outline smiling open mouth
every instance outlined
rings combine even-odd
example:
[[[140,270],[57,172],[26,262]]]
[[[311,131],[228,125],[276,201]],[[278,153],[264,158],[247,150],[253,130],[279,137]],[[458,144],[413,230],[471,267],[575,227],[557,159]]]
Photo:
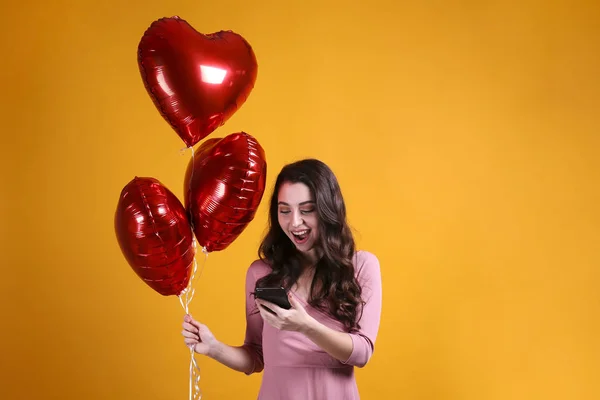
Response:
[[[302,244],[306,242],[308,238],[310,231],[311,230],[307,229],[306,230],[291,232],[295,243],[298,244]]]

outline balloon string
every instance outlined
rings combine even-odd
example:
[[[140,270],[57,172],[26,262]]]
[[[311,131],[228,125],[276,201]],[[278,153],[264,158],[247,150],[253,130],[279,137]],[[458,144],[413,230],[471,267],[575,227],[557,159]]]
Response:
[[[192,185],[194,173],[195,153],[194,147],[190,145],[191,153],[191,165],[192,163],[190,176],[188,188],[189,186],[189,194],[188,192],[189,198],[189,200],[190,208],[193,203],[192,200]],[[192,230],[194,230],[193,219],[190,214],[190,223],[192,227]]]
[[[196,278],[196,274],[198,271],[198,265],[196,256],[194,256],[193,262],[193,266],[189,282],[187,287],[183,290],[179,296],[180,303],[182,306],[186,314],[189,314],[189,305],[194,297],[195,289],[193,286],[194,281]],[[201,266],[199,276],[201,276],[208,257],[208,252],[204,246],[202,250],[205,256]],[[195,254],[197,247],[197,242],[194,236],[192,243]]]
[[[191,169],[190,176],[188,184],[188,193],[184,193],[184,195],[188,196],[188,201],[189,209],[187,210],[189,215],[189,222],[194,232],[194,227],[192,215],[192,209],[193,205],[192,198],[192,186],[194,171],[195,155],[195,151],[193,146],[188,147],[191,151]],[[188,148],[184,148],[179,151],[182,153]]]
[[[189,220],[192,232],[192,241],[194,252],[193,267],[188,286],[182,292],[179,296],[180,303],[186,314],[190,315],[189,306],[194,296],[195,292],[194,283],[198,269],[198,265],[196,256],[197,252],[197,243],[194,232],[193,219],[190,213]],[[200,400],[202,396],[199,385],[200,375],[200,370],[195,358],[194,345],[190,346],[189,386],[189,400]],[[191,171],[188,188],[189,203],[191,208],[191,188],[194,169],[195,154],[193,146],[190,146],[191,152]],[[208,257],[208,250],[203,245],[202,250],[205,256],[200,271],[201,276]]]
[[[190,348],[189,386],[189,400],[200,400],[202,397],[199,385],[200,375],[200,370],[195,358],[194,346],[192,345]],[[196,274],[198,271],[198,265],[196,257],[194,255],[193,267],[189,283],[179,296],[180,303],[186,314],[189,314],[189,306],[195,294],[194,282],[196,278]],[[205,256],[198,275],[201,276],[208,257],[208,252],[204,246],[202,250]],[[197,245],[196,239],[194,237],[193,242],[194,251],[196,251]]]

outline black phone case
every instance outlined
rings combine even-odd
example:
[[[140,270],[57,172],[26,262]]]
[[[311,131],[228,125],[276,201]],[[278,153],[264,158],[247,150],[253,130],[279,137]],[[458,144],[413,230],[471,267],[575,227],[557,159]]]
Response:
[[[255,288],[255,295],[257,298],[265,300],[275,304],[280,307],[284,309],[290,309],[291,305],[289,302],[285,288]]]

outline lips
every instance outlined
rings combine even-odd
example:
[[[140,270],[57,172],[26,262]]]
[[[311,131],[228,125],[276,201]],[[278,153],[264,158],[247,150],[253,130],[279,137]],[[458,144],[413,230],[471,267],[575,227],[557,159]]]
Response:
[[[293,231],[291,232],[294,240],[296,244],[300,244],[305,243],[307,239],[310,232],[310,229],[304,229],[306,230]]]

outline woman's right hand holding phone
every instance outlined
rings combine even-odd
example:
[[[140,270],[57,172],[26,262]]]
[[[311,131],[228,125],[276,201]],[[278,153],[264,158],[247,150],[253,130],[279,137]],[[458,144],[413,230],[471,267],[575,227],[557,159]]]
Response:
[[[199,354],[206,355],[210,357],[213,357],[217,350],[219,343],[207,326],[195,320],[189,315],[185,315],[183,325],[182,335],[184,336],[184,341],[187,347],[193,347],[195,352]]]

